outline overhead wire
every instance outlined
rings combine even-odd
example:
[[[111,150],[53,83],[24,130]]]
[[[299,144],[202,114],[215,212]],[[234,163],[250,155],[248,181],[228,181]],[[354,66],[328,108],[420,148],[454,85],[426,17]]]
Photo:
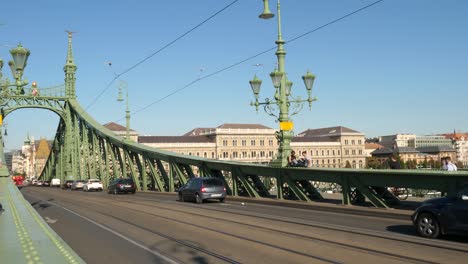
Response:
[[[132,66],[122,72],[118,74],[114,73],[114,77],[108,84],[92,101],[86,108],[85,110],[87,110],[96,103],[98,99],[102,96],[119,77],[129,72],[157,54],[169,47],[181,39],[201,26],[221,13],[240,0],[235,0],[230,3],[219,10],[198,24],[179,36],[162,47],[156,51],[142,59]]]
[[[249,57],[240,61],[218,70],[212,73],[194,80],[182,87],[173,91],[165,96],[131,113],[132,116],[143,111],[175,94],[182,91],[196,83],[200,81],[208,78],[228,70],[246,62],[264,54],[276,49],[276,46],[271,48],[267,49]],[[378,0],[353,11],[331,21],[295,37],[289,40],[285,41],[285,45],[300,39],[308,35],[340,21],[347,18],[384,1],[385,0]],[[126,118],[121,118],[115,122],[120,122]]]

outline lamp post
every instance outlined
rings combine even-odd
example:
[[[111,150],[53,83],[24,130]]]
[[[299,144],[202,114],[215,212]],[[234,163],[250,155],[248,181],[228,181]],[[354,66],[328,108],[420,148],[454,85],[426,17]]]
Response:
[[[17,87],[15,92],[18,96],[24,94],[24,90],[23,87],[28,84],[28,80],[22,80],[22,75],[23,77],[24,70],[27,65],[27,61],[30,54],[30,51],[22,46],[20,43],[17,47],[10,50],[10,53],[13,59],[13,60],[8,62],[12,75],[15,80],[14,84],[10,84],[8,80],[3,80],[2,77],[3,77],[2,70],[4,63],[0,57],[0,86],[2,94],[10,91],[8,87]]]
[[[129,108],[128,89],[128,84],[124,81],[120,81],[119,86],[119,92],[117,101],[121,102],[125,100],[123,99],[122,94],[122,89],[126,89],[126,100],[125,98],[126,104],[126,112],[125,110],[126,116],[125,114],[126,122],[126,140],[130,140],[129,134],[130,130],[130,112]]]
[[[312,88],[315,76],[308,71],[302,78],[306,87],[308,95],[308,99],[302,99],[299,97],[294,97],[291,90],[293,83],[288,80],[285,68],[285,58],[286,52],[284,48],[285,42],[282,37],[280,7],[280,0],[277,0],[277,13],[278,37],[276,41],[277,47],[276,55],[278,68],[271,72],[270,76],[272,80],[275,91],[273,100],[266,98],[264,102],[259,102],[259,94],[262,81],[256,76],[249,82],[255,97],[255,101],[250,104],[255,107],[257,112],[260,105],[262,105],[266,113],[276,118],[280,125],[280,130],[275,133],[279,144],[277,156],[272,160],[271,165],[277,167],[285,167],[287,164],[287,158],[290,154],[291,150],[290,143],[293,137],[293,124],[290,117],[300,112],[303,107],[303,103],[308,102],[310,110],[312,106],[312,102],[318,99],[312,97]],[[264,8],[263,13],[258,18],[267,19],[274,17],[269,8],[269,0],[263,0]],[[290,114],[290,107],[294,107],[294,111]]]

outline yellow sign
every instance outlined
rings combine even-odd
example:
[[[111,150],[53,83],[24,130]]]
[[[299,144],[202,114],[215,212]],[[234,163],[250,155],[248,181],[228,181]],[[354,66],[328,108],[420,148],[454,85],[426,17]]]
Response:
[[[290,131],[288,130],[293,130],[293,122],[280,122],[280,130],[285,130]]]
[[[4,125],[3,124],[3,115],[0,115],[0,126]]]

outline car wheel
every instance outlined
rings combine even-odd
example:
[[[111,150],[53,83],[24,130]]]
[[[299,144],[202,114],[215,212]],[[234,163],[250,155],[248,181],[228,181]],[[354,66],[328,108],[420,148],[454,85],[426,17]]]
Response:
[[[119,193],[117,189],[114,189],[114,190],[113,194],[116,195],[120,194]]]
[[[225,198],[223,198],[219,199],[220,202],[223,203],[225,202]]]
[[[184,199],[182,193],[179,193],[178,195],[178,199],[180,202],[184,202]]]
[[[417,225],[417,230],[420,235],[427,238],[437,238],[440,234],[440,226],[437,219],[436,218],[433,214],[427,213],[423,213],[418,216],[416,223]]]
[[[197,204],[199,204],[203,203],[203,201],[199,194],[197,193],[195,197],[195,200]]]

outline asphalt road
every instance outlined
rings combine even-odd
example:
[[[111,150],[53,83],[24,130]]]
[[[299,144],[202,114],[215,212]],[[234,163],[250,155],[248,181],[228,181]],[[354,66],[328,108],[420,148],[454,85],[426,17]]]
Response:
[[[88,263],[380,263],[465,263],[468,256],[468,239],[460,237],[448,237],[436,240],[423,239],[417,236],[409,220],[402,220],[342,213],[318,211],[247,203],[233,202],[220,203],[210,202],[201,205],[176,201],[176,196],[160,194],[110,195],[104,192],[87,192],[64,190],[45,187],[24,187],[22,192],[26,198],[57,233]]]

